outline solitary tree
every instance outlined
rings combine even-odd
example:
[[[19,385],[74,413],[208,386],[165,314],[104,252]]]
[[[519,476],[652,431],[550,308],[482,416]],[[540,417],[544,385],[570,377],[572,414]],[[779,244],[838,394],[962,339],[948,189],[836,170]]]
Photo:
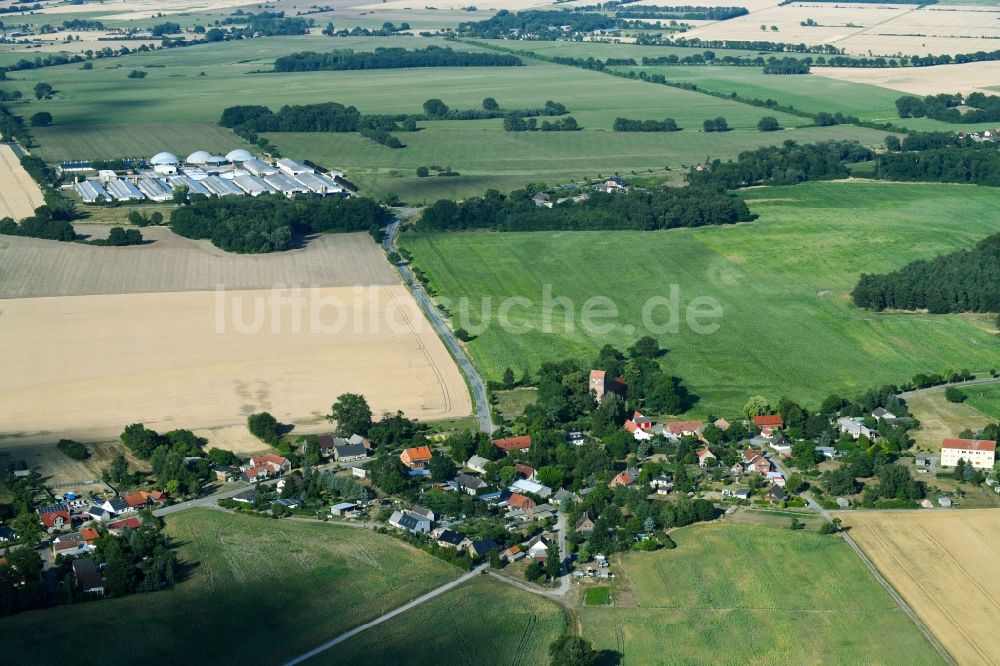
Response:
[[[771,407],[767,400],[761,396],[757,395],[751,397],[744,406],[743,411],[745,415],[749,418],[756,416],[764,415],[770,412]]]
[[[482,101],[482,105],[483,109],[492,111],[499,109],[499,104],[495,99],[491,97],[487,97]]]
[[[335,433],[339,436],[346,437],[354,434],[367,435],[373,423],[371,410],[364,396],[359,394],[346,393],[339,396],[333,406],[328,419],[337,423]]]
[[[175,204],[181,205],[187,202],[189,191],[189,187],[181,185],[173,188],[172,193],[172,199]]]
[[[426,114],[431,117],[440,117],[446,115],[449,109],[448,106],[444,104],[442,100],[435,98],[424,101],[423,108]]]
[[[35,84],[34,88],[33,88],[36,98],[40,100],[50,98],[53,92],[53,88],[49,83],[40,82]]]
[[[53,120],[52,115],[48,112],[43,112],[34,113],[30,119],[30,124],[35,127],[45,127],[51,125]]]
[[[551,666],[592,666],[596,663],[598,655],[588,641],[578,636],[564,635],[552,643],[549,648],[550,662]]]
[[[781,130],[780,125],[777,119],[771,116],[765,116],[760,119],[758,126],[759,131],[766,132]]]

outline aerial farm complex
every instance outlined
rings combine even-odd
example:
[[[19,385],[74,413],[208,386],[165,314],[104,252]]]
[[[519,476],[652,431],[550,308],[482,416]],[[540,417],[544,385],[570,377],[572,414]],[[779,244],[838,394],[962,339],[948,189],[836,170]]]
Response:
[[[171,152],[160,152],[148,160],[122,161],[123,170],[94,169],[91,162],[70,162],[60,164],[59,171],[65,174],[97,172],[97,177],[76,178],[73,187],[84,203],[140,201],[165,202],[173,200],[175,192],[185,192],[188,198],[199,196],[256,196],[269,193],[280,193],[289,198],[299,195],[334,196],[349,196],[350,192],[341,178],[343,174],[337,171],[324,172],[290,158],[280,158],[273,163],[259,159],[244,149],[234,149],[222,157],[203,150],[195,151],[182,160]]]

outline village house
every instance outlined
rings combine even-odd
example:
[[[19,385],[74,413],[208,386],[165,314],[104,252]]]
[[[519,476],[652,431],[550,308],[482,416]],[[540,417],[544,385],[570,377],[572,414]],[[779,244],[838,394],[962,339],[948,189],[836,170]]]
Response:
[[[787,458],[792,456],[792,444],[782,433],[776,433],[773,437],[772,441],[770,445],[773,450],[783,457]]]
[[[592,369],[590,372],[589,383],[589,389],[599,404],[608,393],[614,393],[624,398],[627,392],[627,385],[623,376],[608,380],[605,370]]]
[[[753,471],[763,476],[771,471],[771,464],[769,460],[762,455],[757,455],[750,464],[747,471]]]
[[[529,435],[501,438],[492,441],[493,445],[506,454],[508,454],[513,451],[529,451],[531,444],[531,439]]]
[[[632,420],[627,420],[623,425],[623,429],[627,432],[633,435],[633,438],[638,441],[647,441],[653,439],[654,435],[650,429],[643,429]]]
[[[368,455],[368,449],[360,442],[355,443],[345,440],[340,440],[333,448],[334,459],[338,462],[352,462],[366,459]]]
[[[766,482],[770,484],[784,488],[786,484],[786,480],[784,476],[781,472],[771,471],[766,474]]]
[[[752,495],[752,491],[748,488],[739,488],[735,489],[722,489],[722,496],[724,498],[728,497],[742,500],[749,500]]]
[[[103,579],[94,561],[89,558],[81,558],[73,561],[72,565],[73,577],[78,587],[82,592],[91,594],[101,597],[104,593],[104,586]]]
[[[862,417],[841,417],[836,419],[835,425],[841,433],[846,433],[854,439],[857,439],[863,435],[870,440],[874,440],[876,433],[864,425]]]
[[[720,418],[713,422],[713,425],[723,432],[727,430],[731,426],[730,422],[723,418]]]
[[[566,433],[566,443],[576,446],[581,446],[585,444],[587,440],[586,436],[583,432],[579,431],[571,431]]]
[[[388,522],[393,527],[416,534],[430,532],[431,528],[431,521],[425,517],[409,511],[400,511],[396,510],[390,517]]]
[[[331,515],[342,517],[350,517],[358,515],[357,504],[350,502],[344,502],[331,506]]]
[[[562,505],[567,502],[572,503],[579,503],[582,499],[579,495],[565,489],[560,489],[555,492],[549,501],[556,505]]]
[[[476,455],[472,455],[466,463],[464,467],[481,474],[485,474],[486,470],[485,467],[490,461],[484,457]]]
[[[44,526],[48,532],[61,531],[69,529],[72,521],[69,507],[65,504],[58,504],[37,509],[37,512]]]
[[[881,407],[879,407],[871,413],[872,417],[876,419],[876,421],[883,421],[889,424],[894,423],[898,417],[893,413]]]
[[[132,517],[119,520],[108,523],[107,528],[109,533],[120,537],[126,529],[138,529],[141,525],[140,517],[134,516]]]
[[[531,516],[537,504],[533,499],[519,493],[513,493],[507,500],[507,506],[512,509],[522,512],[529,516]]]
[[[543,535],[538,535],[529,541],[527,545],[527,554],[529,558],[537,562],[545,562],[547,559],[547,551],[552,542]]]
[[[715,464],[717,458],[706,445],[697,451],[696,454],[699,466],[703,468]]]
[[[771,502],[777,502],[786,500],[788,496],[787,492],[782,487],[775,485],[770,487],[770,488],[764,496],[765,499]]]
[[[501,559],[509,563],[516,562],[524,558],[525,554],[521,549],[519,545],[514,545],[507,549],[501,553]]]
[[[515,466],[515,473],[523,479],[533,482],[537,481],[536,476],[536,470],[530,466],[519,463],[518,462]]]
[[[769,439],[773,436],[775,431],[783,427],[783,418],[779,415],[759,415],[752,418],[753,422],[756,427],[760,429],[762,437]]]
[[[251,457],[249,465],[241,467],[242,472],[241,479],[245,481],[250,482],[275,476],[280,476],[291,469],[291,463],[287,458],[274,454],[267,454],[263,456],[257,456]]]
[[[490,552],[498,549],[497,544],[490,538],[470,542],[467,546],[467,550],[470,556],[474,558],[484,557]]]
[[[608,487],[613,488],[619,486],[630,486],[635,483],[638,477],[638,471],[633,469],[628,469],[619,473],[609,482]]]
[[[478,477],[463,473],[456,476],[454,483],[457,489],[471,496],[475,496],[480,489],[487,487],[487,483]]]
[[[551,488],[535,482],[524,479],[519,479],[510,486],[511,492],[531,493],[543,499],[549,498],[552,494]]]
[[[986,470],[992,470],[995,462],[996,441],[990,440],[981,440],[946,438],[942,440],[940,463],[941,467],[955,467],[960,459],[975,469]]]
[[[401,462],[407,467],[412,470],[423,470],[430,461],[432,457],[432,453],[429,447],[425,445],[405,449],[400,455]]]
[[[436,539],[437,543],[440,547],[454,549],[467,547],[470,542],[464,535],[445,528],[438,528],[431,533],[432,537]]]
[[[689,436],[700,437],[701,433],[705,426],[704,422],[700,421],[675,421],[667,424],[667,430],[676,436]]]
[[[670,474],[662,474],[650,480],[649,485],[651,489],[655,491],[657,495],[665,495],[671,492],[674,487],[673,476]]]
[[[127,501],[120,497],[115,497],[104,502],[100,507],[112,515],[118,515],[127,512],[131,510]]]
[[[594,525],[594,520],[590,517],[588,512],[584,512],[580,518],[574,523],[574,531],[581,534],[588,534],[593,531]]]
[[[427,519],[432,523],[437,520],[438,516],[433,510],[419,505],[412,505],[409,510],[410,512]]]
[[[240,475],[240,469],[232,467],[220,465],[214,465],[211,469],[215,476],[216,481],[224,483],[235,481]]]

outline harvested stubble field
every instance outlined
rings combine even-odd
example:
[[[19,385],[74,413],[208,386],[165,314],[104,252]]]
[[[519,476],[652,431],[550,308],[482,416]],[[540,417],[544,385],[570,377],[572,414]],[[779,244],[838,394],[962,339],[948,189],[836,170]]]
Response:
[[[147,244],[129,247],[100,247],[27,238],[0,236],[0,299],[97,294],[121,294],[225,289],[229,290],[266,289],[279,285],[308,287],[317,286],[398,285],[398,279],[379,248],[368,234],[335,234],[321,235],[309,241],[304,247],[286,252],[257,255],[242,255],[224,252],[205,241],[195,241],[178,236],[165,227],[147,227],[141,230]],[[77,233],[100,237],[102,230],[92,225],[77,225]]]
[[[476,664],[484,666],[502,666],[547,663],[549,644],[562,633],[566,625],[565,615],[558,605],[549,600],[492,579],[481,577],[356,637],[310,660],[308,664],[343,664],[380,666],[384,664],[416,665],[427,664]],[[414,627],[420,627],[420,641],[412,642]]]
[[[284,422],[318,423],[340,392],[363,392],[376,412],[400,410],[423,419],[459,417],[471,413],[471,404],[462,375],[375,243],[365,234],[323,235],[299,250],[269,255],[228,255],[205,242],[182,239],[165,229],[148,228],[143,231],[154,243],[139,247],[110,248],[9,237],[0,238],[0,311],[0,337],[20,342],[0,347],[0,424],[9,441],[49,443],[64,437],[87,441],[116,437],[125,425],[141,421],[156,429],[214,427],[243,423],[249,412],[267,410]],[[294,299],[273,309],[272,298]]]
[[[218,428],[211,428],[195,430],[193,434],[206,440],[204,447],[205,451],[215,448],[230,451],[242,457],[270,452],[271,448],[259,439],[252,435],[246,425],[234,425]]]
[[[23,461],[41,476],[43,482],[47,487],[60,490],[99,491],[105,488],[101,480],[101,470],[108,467],[116,454],[121,453],[125,455],[131,468],[149,472],[149,463],[138,459],[119,442],[97,443],[86,445],[91,455],[86,460],[78,461],[70,458],[49,444],[34,444],[12,445],[7,438],[0,438],[0,464],[5,463],[5,458],[11,462]]]
[[[0,625],[0,641],[6,649],[5,665],[69,663],[88,665],[147,664],[186,654],[188,663],[217,664],[280,664],[351,628],[368,621],[459,575],[459,570],[391,538],[361,529],[287,521],[276,521],[198,508],[168,517],[167,532],[178,551],[182,573],[175,589],[79,606],[65,606],[5,618]],[[128,647],[114,650],[79,650],[80,636],[117,636],[126,630]],[[38,641],[39,633],[46,633],[47,640]]]
[[[1000,638],[996,630],[1000,613],[1000,511],[989,509],[945,511],[852,512],[839,514],[850,528],[850,533],[877,567],[959,664],[1000,664]]]
[[[44,203],[43,195],[38,185],[22,167],[17,156],[9,145],[0,144],[0,218],[9,217],[19,220],[32,215],[35,209]]]
[[[867,84],[919,96],[958,92],[967,93],[979,91],[989,94],[995,94],[1000,87],[1000,61],[989,61],[915,68],[850,68],[812,67],[813,75],[860,84]],[[907,119],[903,124],[907,124],[911,121]]]
[[[590,607],[581,610],[584,635],[593,641],[595,648],[620,652],[624,663],[690,664],[695,663],[740,664],[796,663],[939,664],[942,660],[842,539],[812,532],[725,523],[687,527],[670,534],[679,547],[654,553],[627,553],[621,562],[638,600],[638,608]]]

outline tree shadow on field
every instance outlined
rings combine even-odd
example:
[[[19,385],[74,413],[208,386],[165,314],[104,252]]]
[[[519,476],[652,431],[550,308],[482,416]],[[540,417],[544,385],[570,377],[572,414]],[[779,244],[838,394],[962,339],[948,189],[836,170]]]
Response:
[[[600,650],[597,654],[597,658],[595,662],[595,666],[617,666],[623,662],[623,655],[619,651],[606,649],[604,650]]]

